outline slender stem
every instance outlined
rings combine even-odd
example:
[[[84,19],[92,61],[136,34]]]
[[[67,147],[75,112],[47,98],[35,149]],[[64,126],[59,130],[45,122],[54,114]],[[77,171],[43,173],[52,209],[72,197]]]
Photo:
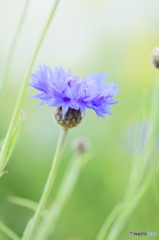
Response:
[[[34,232],[38,224],[42,213],[44,209],[49,196],[55,179],[56,177],[57,172],[61,155],[63,150],[64,145],[67,132],[68,131],[64,128],[61,128],[61,131],[55,154],[50,172],[46,183],[44,189],[39,203],[35,213],[29,224],[29,225],[26,229],[22,238],[22,240],[29,240],[33,239]]]
[[[36,211],[36,210],[38,203],[35,202],[31,200],[23,198],[12,196],[8,196],[7,198],[8,202],[9,202],[16,205],[26,207],[26,208],[31,210]]]
[[[97,240],[105,240],[105,238],[114,220],[114,218],[115,220],[117,216],[123,207],[123,203],[118,203],[120,204],[117,204],[106,219],[99,232],[96,238],[94,239]]]
[[[109,235],[104,239],[109,240],[114,240],[119,238],[120,233],[124,227],[125,225],[125,223],[133,212],[136,207],[143,196],[149,185],[154,173],[154,168],[152,167],[149,172],[147,176],[146,174],[145,180],[141,185],[137,191],[135,192],[134,197],[130,200],[129,204],[126,204],[124,205],[122,214],[120,215],[115,223],[112,227],[110,233],[109,231]]]
[[[25,94],[27,87],[29,76],[33,66],[35,60],[41,45],[47,31],[53,17],[58,4],[60,0],[56,0],[56,1],[49,16],[47,21],[40,38],[36,47],[29,66],[22,86],[17,100],[10,124],[1,150],[0,157],[0,173],[2,172],[4,168],[4,164],[5,158],[7,154],[8,147],[9,145],[10,139],[12,136],[13,131],[17,121],[22,104]]]
[[[154,130],[156,130],[157,122],[158,106],[159,90],[159,75],[157,70],[156,75],[156,76],[154,80],[154,84],[152,96],[150,112],[149,119],[149,124],[147,138],[148,139],[143,153],[142,154],[138,153],[138,156],[134,156],[136,157],[136,165],[134,165],[132,171],[129,183],[127,188],[127,192],[126,193],[125,198],[131,199],[133,194],[135,190],[139,185],[142,179],[147,162],[149,158],[151,151],[152,153],[152,148],[155,143],[156,136],[155,135],[157,131]]]
[[[28,199],[18,197],[12,196],[8,196],[7,199],[10,203],[20,206],[21,206],[33,211],[34,212],[36,211],[38,204],[38,203]],[[47,209],[46,211],[45,209],[42,214],[45,218],[46,217],[48,213]]]
[[[84,157],[80,155],[80,156],[75,157],[69,166],[64,176],[61,184],[59,187],[58,192],[56,198],[52,204],[48,211],[48,215],[45,217],[41,223],[38,228],[37,233],[35,237],[35,240],[39,240],[48,239],[49,237],[53,232],[54,231],[56,222],[64,206],[68,200],[72,192],[77,180],[79,175],[82,168],[83,158]]]
[[[9,74],[9,71],[11,63],[15,49],[15,48],[17,44],[18,38],[20,34],[24,21],[25,20],[28,9],[29,4],[30,0],[26,0],[18,25],[14,36],[11,45],[8,56],[5,67],[4,72],[2,77],[2,81],[0,85],[0,100],[4,99],[3,98],[2,95],[3,95],[6,84],[7,79]]]
[[[157,137],[156,135],[156,131],[158,110],[159,87],[159,79],[156,78],[154,84],[153,92],[152,96],[151,105],[151,109],[149,117],[149,122],[148,137],[147,135],[148,140],[145,147],[144,152],[140,155],[136,156],[137,158],[136,165],[134,165],[134,169],[131,170],[133,171],[136,167],[136,171],[134,171],[135,174],[133,183],[129,184],[128,187],[130,184],[130,187],[126,193],[124,199],[124,207],[121,211],[120,214],[110,230],[110,232],[106,239],[109,240],[116,240],[124,227],[127,220],[131,213],[130,209],[131,205],[130,205],[133,200],[135,199],[134,196],[139,188],[140,188],[141,182],[142,180],[145,184],[145,182],[148,181],[145,186],[150,182],[151,178],[144,177],[144,171],[146,166],[151,152]],[[133,206],[133,208],[135,208],[141,197],[139,197],[135,204],[131,206]],[[149,169],[149,172],[145,174],[151,173]],[[142,188],[146,190],[146,187]]]
[[[20,237],[15,233],[7,226],[2,222],[0,220],[0,229],[8,236],[13,240],[20,240]]]
[[[124,227],[126,222],[141,199],[149,184],[151,180],[154,173],[154,169],[150,169],[144,177],[144,171],[148,161],[150,153],[152,152],[152,148],[154,145],[156,138],[156,132],[158,110],[159,84],[159,79],[156,78],[155,80],[152,97],[150,114],[149,117],[149,126],[147,139],[145,148],[143,153],[140,153],[139,148],[136,143],[131,174],[129,180],[123,201],[123,208],[117,212],[118,209],[116,209],[118,205],[116,206],[108,218],[107,218],[96,239],[101,240],[107,239],[108,240],[116,240]],[[140,130],[140,126],[142,118],[140,116],[137,131],[135,136],[137,141],[138,135],[138,131]],[[143,101],[142,104],[140,114],[143,110]],[[137,143],[140,144],[140,142]]]
[[[99,232],[96,238],[96,240],[102,240],[109,239],[113,240],[114,235],[116,240],[118,236],[124,225],[121,224],[122,219],[114,225],[113,226],[112,231],[111,231],[108,236],[108,231],[110,228],[112,224],[117,218],[121,210],[126,207],[127,209],[124,221],[128,220],[129,217],[132,213],[141,199],[148,187],[150,183],[151,178],[153,177],[154,171],[154,165],[146,176],[144,183],[141,184],[140,188],[136,191],[134,196],[131,200],[129,204],[125,206],[123,202],[116,205],[110,214],[107,218]],[[107,235],[107,239],[106,237]]]

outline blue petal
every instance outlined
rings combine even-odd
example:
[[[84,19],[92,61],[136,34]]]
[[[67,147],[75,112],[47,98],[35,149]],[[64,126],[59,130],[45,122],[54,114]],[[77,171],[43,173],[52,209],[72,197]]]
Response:
[[[69,107],[69,103],[66,103],[66,102],[62,104],[62,118],[63,120],[66,113],[67,112]]]

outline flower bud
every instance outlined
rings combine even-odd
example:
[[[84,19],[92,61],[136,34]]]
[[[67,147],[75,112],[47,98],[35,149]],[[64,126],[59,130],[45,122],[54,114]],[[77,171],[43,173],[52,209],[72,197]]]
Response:
[[[152,52],[151,57],[151,61],[154,67],[159,69],[159,47],[155,47]]]
[[[79,153],[82,154],[89,150],[91,148],[91,144],[89,140],[90,139],[88,139],[84,137],[80,137],[76,139],[75,139],[72,144],[72,148]]]
[[[55,114],[54,115],[57,122],[57,123],[67,129],[75,127],[79,124],[81,123],[82,119],[82,114],[80,110],[76,110],[76,109],[69,108],[64,117],[63,119],[62,107],[58,107]]]

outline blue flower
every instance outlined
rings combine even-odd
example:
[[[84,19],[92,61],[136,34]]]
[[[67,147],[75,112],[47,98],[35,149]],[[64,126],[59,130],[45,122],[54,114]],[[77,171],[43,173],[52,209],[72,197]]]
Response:
[[[57,107],[62,106],[63,119],[69,108],[79,110],[85,114],[86,108],[93,109],[99,117],[105,118],[104,114],[111,114],[110,109],[110,105],[117,103],[113,98],[113,97],[117,96],[118,90],[114,88],[118,85],[111,82],[109,83],[104,83],[105,77],[106,79],[107,74],[103,73],[103,74],[99,73],[90,75],[84,79],[80,78],[76,75],[72,75],[70,70],[67,72],[64,71],[62,67],[56,67],[53,71],[47,66],[41,66],[38,72],[31,74],[32,82],[28,84],[40,91],[40,93],[33,96],[34,97],[43,100],[39,106],[46,104],[50,106]]]

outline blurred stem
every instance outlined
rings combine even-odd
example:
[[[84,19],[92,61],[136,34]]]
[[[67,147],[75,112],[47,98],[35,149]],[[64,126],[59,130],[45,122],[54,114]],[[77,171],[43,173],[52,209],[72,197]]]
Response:
[[[79,154],[75,156],[73,160],[68,167],[64,176],[61,184],[58,191],[56,199],[48,210],[48,214],[45,219],[44,217],[39,227],[37,230],[37,233],[35,237],[35,240],[39,240],[48,239],[49,237],[53,232],[54,231],[56,222],[64,206],[67,202],[71,194],[79,176],[82,168],[83,168],[86,162],[85,157],[86,155],[87,159],[91,157],[86,154]]]
[[[25,207],[28,209],[29,209],[35,212],[38,205],[38,203],[28,199],[18,197],[12,196],[8,196],[7,199],[10,203],[20,206]],[[45,212],[44,210],[42,214],[45,218],[46,217],[48,213],[47,213],[46,209]]]
[[[12,196],[8,196],[7,199],[10,203],[20,206],[22,206],[34,211],[36,210],[38,203],[35,202],[31,200],[23,198]]]
[[[114,208],[110,214],[107,218],[99,232],[97,236],[96,240],[107,240],[118,239],[118,237],[123,226],[124,226],[123,221],[125,222],[129,217],[132,213],[136,207],[147,189],[152,178],[154,174],[155,166],[153,166],[150,170],[144,181],[139,188],[135,193],[134,197],[131,200],[128,205],[125,206],[124,202],[117,204]],[[120,210],[124,210],[125,214],[126,215],[122,214],[122,219],[120,214],[118,217],[118,214],[122,211]],[[109,230],[113,222],[117,223],[115,224],[114,224],[111,230],[108,235],[108,230]],[[117,222],[116,220],[117,218]]]
[[[40,37],[34,52],[29,66],[20,91],[14,111],[12,117],[7,133],[1,150],[0,157],[0,173],[2,172],[4,168],[3,163],[4,165],[5,159],[7,154],[10,141],[10,139],[14,130],[15,125],[16,125],[19,114],[23,101],[27,87],[29,76],[33,66],[35,60],[41,45],[47,31],[53,17],[58,4],[60,0],[56,0],[56,1],[49,16],[45,26]]]
[[[113,222],[116,218],[119,213],[123,207],[123,203],[118,203],[120,204],[117,204],[106,219],[99,232],[95,240],[105,240],[105,238]]]
[[[28,9],[29,4],[30,0],[26,0],[22,13],[20,18],[19,23],[16,30],[11,46],[9,52],[5,67],[0,86],[0,102],[2,101],[5,87],[6,85],[6,83],[9,73],[11,62],[14,54],[15,48],[17,44],[18,38],[20,34],[22,27],[24,23],[24,19],[25,20]]]
[[[152,188],[155,200],[156,204],[159,210],[159,192],[157,184],[155,179],[154,179],[152,184]]]
[[[129,217],[132,213],[135,208],[141,199],[143,195],[148,187],[151,179],[152,178],[154,169],[151,169],[144,182],[137,191],[134,196],[129,203],[129,205],[124,206],[124,202],[117,204],[114,208],[110,214],[107,218],[99,232],[97,236],[96,240],[107,240],[118,239],[118,237],[123,226],[124,226],[123,221],[125,222]],[[118,215],[122,209],[124,210],[125,214],[126,215],[122,214],[122,219],[120,214],[118,218]],[[111,230],[108,235],[108,230],[109,230],[113,222],[114,222],[116,221],[116,224],[114,224]]]
[[[8,160],[12,153],[14,146],[16,142],[17,137],[21,126],[22,118],[22,114],[21,112],[19,117],[20,118],[18,118],[16,123],[12,132],[12,134],[9,139],[7,152],[6,153],[2,168],[4,169],[6,164],[7,164]],[[3,174],[5,171],[2,172],[2,173]]]
[[[138,112],[137,119],[138,119],[135,130],[134,143],[134,150],[132,162],[132,169],[136,163],[137,159],[137,158],[139,155],[141,151],[141,142],[140,144],[141,137],[139,136],[141,131],[141,125],[145,119],[146,114],[147,110],[147,106],[146,102],[148,94],[149,93],[147,89],[144,89],[141,95],[141,99],[140,100]]]
[[[158,107],[159,89],[159,79],[157,78],[156,77],[154,84],[152,96],[150,113],[149,117],[149,121],[148,136],[147,135],[148,140],[146,144],[143,154],[139,152],[133,165],[128,185],[125,194],[123,202],[124,202],[124,206],[119,215],[117,219],[114,223],[108,235],[107,240],[113,240],[118,239],[118,237],[120,233],[124,227],[126,222],[132,212],[131,209],[133,205],[133,209],[136,207],[143,194],[140,194],[140,192],[143,193],[151,180],[151,178],[146,176],[144,177],[145,168],[151,152],[152,152],[153,146],[155,142],[157,133],[155,132],[157,124]],[[137,203],[133,203],[135,200],[138,189],[141,189],[140,185],[142,181],[143,179],[143,190],[139,192],[139,196],[136,202]],[[147,174],[149,176],[151,176],[150,170]]]
[[[105,239],[107,240],[111,240],[118,239],[118,237],[120,233],[124,227],[125,226],[125,222],[129,219],[130,215],[132,214],[134,210],[137,206],[143,196],[149,185],[152,177],[153,177],[154,172],[154,168],[152,167],[149,172],[146,176],[144,181],[139,188],[135,193],[133,198],[130,200],[129,204],[125,204],[122,210],[122,214],[120,214],[117,220],[113,226],[112,226],[111,230],[108,235]]]
[[[7,226],[2,222],[0,220],[0,228],[10,239],[15,240],[20,240],[20,237],[15,233]]]
[[[156,138],[155,134],[157,134],[156,130],[157,122],[158,116],[157,118],[158,113],[158,109],[159,91],[159,74],[157,70],[156,75],[156,77],[155,77],[153,90],[151,104],[149,119],[148,132],[147,140],[145,148],[143,153],[142,154],[138,153],[138,156],[136,156],[136,163],[132,168],[131,175],[125,196],[125,199],[129,200],[132,196],[137,187],[140,183],[142,179],[146,165],[154,144],[155,144],[155,140]]]
[[[64,145],[66,136],[67,134],[67,129],[63,128],[61,128],[61,131],[55,154],[50,172],[46,183],[40,200],[35,213],[33,217],[30,221],[28,226],[27,226],[23,236],[22,239],[23,240],[29,240],[33,239],[33,236],[37,226],[40,220],[41,215],[44,209],[51,191],[54,181],[56,177],[57,172],[60,160]]]

